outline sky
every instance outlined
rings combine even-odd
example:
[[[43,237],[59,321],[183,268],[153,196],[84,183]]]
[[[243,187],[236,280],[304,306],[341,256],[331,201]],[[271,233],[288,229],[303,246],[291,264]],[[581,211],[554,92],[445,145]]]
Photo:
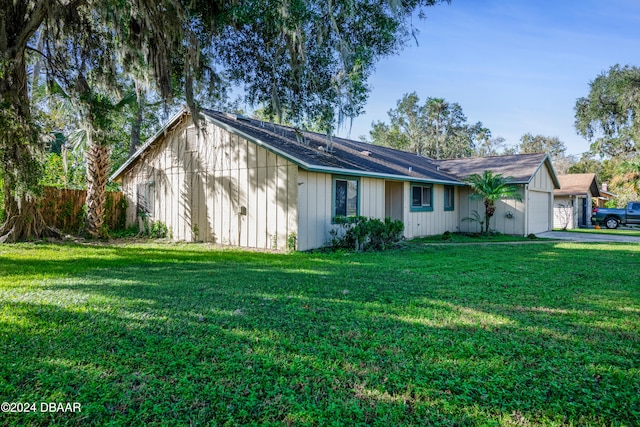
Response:
[[[354,119],[350,128],[348,123],[337,132],[339,136],[359,139],[362,134],[368,137],[373,122],[381,121],[388,122],[388,112],[404,94],[416,92],[423,104],[427,97],[436,97],[460,104],[470,124],[480,121],[491,130],[493,137],[503,137],[510,146],[516,145],[525,133],[559,138],[567,146],[567,154],[578,155],[589,150],[589,142],[576,134],[574,126],[574,109],[577,98],[588,96],[590,82],[616,64],[640,66],[640,0],[452,0],[451,3],[425,8],[426,20],[414,19],[413,24],[419,31],[416,44],[412,39],[401,53],[381,60],[369,80],[371,90],[364,114]]]

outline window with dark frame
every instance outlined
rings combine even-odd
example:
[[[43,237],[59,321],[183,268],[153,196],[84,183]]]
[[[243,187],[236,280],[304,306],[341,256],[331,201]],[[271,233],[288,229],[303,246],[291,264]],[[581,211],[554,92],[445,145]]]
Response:
[[[334,216],[343,216],[347,217],[352,216],[357,216],[359,212],[358,200],[359,182],[357,178],[343,178],[339,177],[334,179]]]
[[[432,198],[432,192],[433,188],[431,184],[427,184],[423,185],[412,185],[411,190],[412,197],[411,198],[411,206],[412,210],[417,211],[427,211],[433,209]]]

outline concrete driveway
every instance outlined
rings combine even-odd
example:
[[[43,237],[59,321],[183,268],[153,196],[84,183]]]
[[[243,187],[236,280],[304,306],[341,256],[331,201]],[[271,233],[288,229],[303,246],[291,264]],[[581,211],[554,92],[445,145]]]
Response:
[[[640,237],[624,236],[623,235],[609,234],[581,233],[577,232],[551,231],[537,234],[537,237],[543,238],[556,239],[580,242],[621,242],[640,243]]]

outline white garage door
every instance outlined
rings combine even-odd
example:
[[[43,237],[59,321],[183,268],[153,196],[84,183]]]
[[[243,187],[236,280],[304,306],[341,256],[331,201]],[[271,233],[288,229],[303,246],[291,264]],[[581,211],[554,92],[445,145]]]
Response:
[[[539,233],[551,230],[550,216],[550,192],[529,191],[528,210],[528,223],[529,221],[528,233]]]

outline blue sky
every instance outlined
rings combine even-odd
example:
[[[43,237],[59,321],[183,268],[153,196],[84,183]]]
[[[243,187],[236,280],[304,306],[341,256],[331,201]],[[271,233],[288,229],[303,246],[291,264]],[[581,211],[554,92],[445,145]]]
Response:
[[[491,130],[493,135],[505,138],[508,145],[516,145],[523,134],[530,133],[558,137],[566,144],[569,154],[578,154],[588,150],[590,144],[576,134],[573,124],[576,98],[588,95],[590,81],[616,64],[640,65],[638,58],[640,43],[640,2],[635,0],[453,0],[449,3],[425,9],[427,16],[425,20],[414,19],[414,26],[419,30],[418,45],[413,41],[398,55],[388,57],[379,62],[369,82],[372,89],[363,115],[354,119],[350,132],[347,125],[337,133],[355,139],[368,134],[374,121],[388,121],[387,113],[405,93],[416,91],[422,102],[428,97],[438,97],[460,104],[470,123],[480,121]]]

